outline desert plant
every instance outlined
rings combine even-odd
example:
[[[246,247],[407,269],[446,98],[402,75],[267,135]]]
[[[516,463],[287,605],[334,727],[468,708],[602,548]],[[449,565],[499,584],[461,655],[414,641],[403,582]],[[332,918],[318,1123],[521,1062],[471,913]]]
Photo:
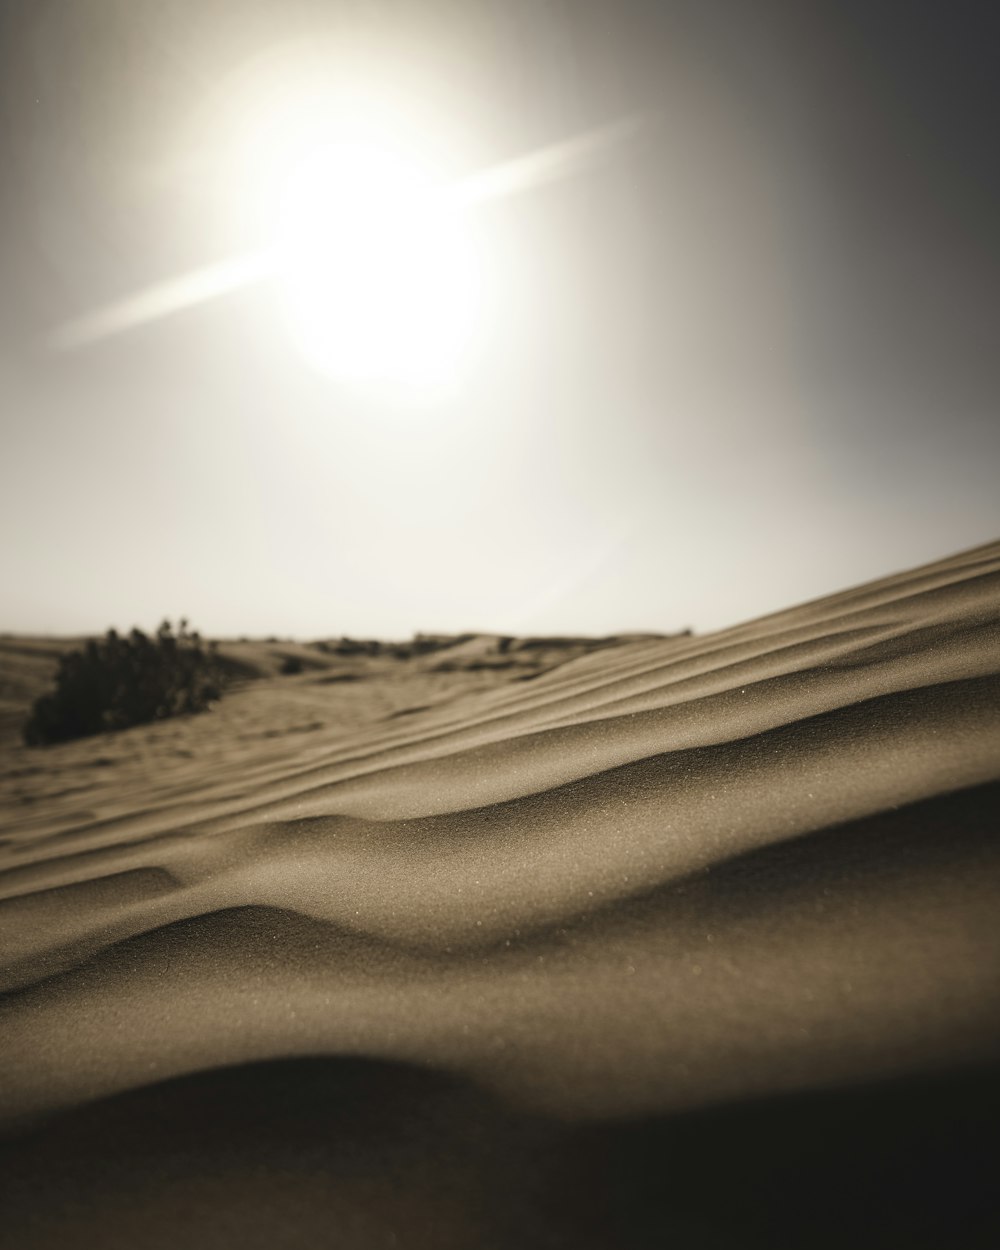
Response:
[[[110,629],[103,639],[88,641],[83,649],[65,653],[60,659],[55,690],[37,699],[23,729],[24,741],[30,746],[49,744],[146,723],[176,715],[203,711],[222,694],[223,672],[212,643],[206,647],[197,632],[188,630],[186,621],[182,620],[177,634],[166,620],[152,638],[136,628],[126,637]]]

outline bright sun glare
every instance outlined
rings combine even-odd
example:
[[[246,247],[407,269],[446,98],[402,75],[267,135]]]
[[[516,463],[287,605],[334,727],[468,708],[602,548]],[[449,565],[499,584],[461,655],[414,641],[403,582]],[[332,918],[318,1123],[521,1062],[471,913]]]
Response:
[[[417,97],[401,102],[374,84],[366,90],[347,79],[337,88],[310,78],[302,66],[277,61],[272,69],[248,71],[245,82],[228,84],[216,127],[199,125],[203,167],[214,170],[221,216],[244,243],[211,263],[141,289],[56,327],[47,340],[55,350],[74,350],[123,333],[257,283],[273,284],[292,338],[305,359],[331,377],[355,383],[375,383],[405,401],[437,395],[461,379],[473,342],[506,308],[507,279],[501,280],[481,219],[483,205],[577,173],[635,132],[636,118],[625,118],[497,164],[459,175],[444,135],[450,131],[416,105]]]
[[[475,320],[478,286],[476,258],[463,207],[414,162],[401,153],[369,142],[340,141],[315,150],[291,170],[280,197],[274,243],[285,313],[296,342],[314,364],[334,376],[357,381],[383,380],[407,384],[434,383],[446,378],[457,368]]]

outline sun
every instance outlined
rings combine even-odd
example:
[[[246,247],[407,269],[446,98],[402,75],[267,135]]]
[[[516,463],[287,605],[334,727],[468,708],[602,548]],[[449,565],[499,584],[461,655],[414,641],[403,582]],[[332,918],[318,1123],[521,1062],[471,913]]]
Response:
[[[326,373],[352,382],[384,381],[410,385],[442,382],[459,367],[476,319],[480,270],[464,206],[422,166],[400,151],[370,142],[343,140],[324,145],[306,155],[287,175],[279,200],[273,248],[282,303],[293,338],[310,361]]]
[[[490,144],[477,140],[464,112],[435,105],[435,92],[425,83],[403,95],[395,80],[413,77],[348,57],[343,65],[302,60],[296,51],[252,62],[205,104],[177,149],[189,154],[176,162],[179,188],[196,172],[198,192],[213,209],[207,216],[208,254],[217,258],[84,311],[52,328],[44,340],[51,351],[76,351],[259,284],[273,292],[298,355],[322,373],[351,384],[378,384],[378,398],[423,410],[461,390],[511,325],[520,325],[520,300],[532,301],[535,279],[518,280],[518,228],[510,214],[495,212],[496,204],[582,172],[636,131],[639,118],[623,118],[495,163],[481,163]]]

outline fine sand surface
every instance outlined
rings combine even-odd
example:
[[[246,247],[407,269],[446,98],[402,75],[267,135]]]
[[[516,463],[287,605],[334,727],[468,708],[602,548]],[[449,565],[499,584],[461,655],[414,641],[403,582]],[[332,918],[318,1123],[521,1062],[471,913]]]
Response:
[[[711,635],[526,646],[478,637],[412,658],[335,658],[302,648],[303,672],[249,681],[208,714],[50,748],[7,747],[0,759],[0,1245],[16,1247],[640,1247],[1000,1246],[995,1188],[1000,1046],[1000,543]],[[45,643],[5,641],[36,672]]]

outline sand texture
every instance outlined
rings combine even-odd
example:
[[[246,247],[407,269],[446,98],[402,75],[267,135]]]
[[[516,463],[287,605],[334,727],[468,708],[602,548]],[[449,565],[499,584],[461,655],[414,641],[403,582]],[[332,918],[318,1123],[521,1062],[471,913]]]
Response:
[[[618,639],[610,646],[509,644],[475,636],[427,656],[339,658],[303,648],[303,672],[248,681],[210,713],[56,747],[6,747],[0,769],[0,1123],[4,1246],[172,1247],[817,1246],[997,1246],[1000,1232],[992,1195],[1000,1030],[1000,543],[708,636]],[[42,643],[0,643],[36,671]]]

